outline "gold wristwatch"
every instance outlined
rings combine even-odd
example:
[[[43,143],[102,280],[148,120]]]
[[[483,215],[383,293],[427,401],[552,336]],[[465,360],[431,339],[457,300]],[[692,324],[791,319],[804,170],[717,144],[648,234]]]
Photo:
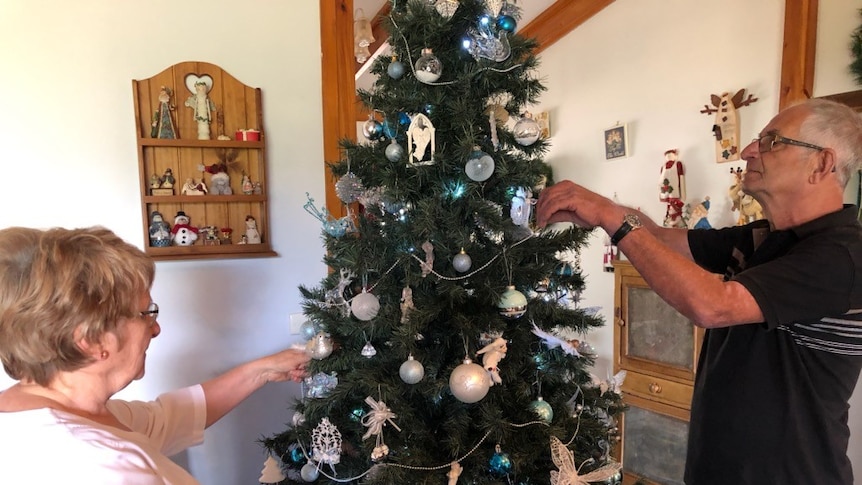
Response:
[[[623,222],[619,229],[611,236],[611,243],[616,246],[624,237],[634,230],[641,228],[643,226],[639,218],[636,214],[626,214],[623,219]]]

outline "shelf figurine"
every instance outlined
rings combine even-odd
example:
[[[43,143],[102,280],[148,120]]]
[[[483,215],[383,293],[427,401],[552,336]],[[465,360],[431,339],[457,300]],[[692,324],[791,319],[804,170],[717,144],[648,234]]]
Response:
[[[245,223],[246,224],[245,239],[247,244],[258,244],[262,242],[260,233],[257,228],[257,224],[255,219],[252,215],[247,215]]]
[[[177,137],[172,111],[176,108],[171,103],[172,90],[165,86],[161,86],[158,97],[159,105],[154,114],[151,133],[152,138],[167,139],[176,139]]]
[[[208,76],[198,77],[191,75],[187,79],[187,86],[188,86],[190,78],[195,77],[193,95],[186,100],[185,106],[193,109],[194,113],[194,119],[197,123],[197,138],[200,140],[210,140],[210,123],[212,120],[212,114],[216,111],[216,107],[212,100],[207,96],[212,86],[212,79]]]
[[[151,222],[149,226],[149,245],[152,247],[167,247],[171,245],[171,233],[169,224],[164,219],[162,215],[159,211],[153,211],[151,215]]]
[[[682,162],[677,159],[678,153],[677,149],[666,150],[664,154],[666,160],[662,166],[660,180],[660,191],[659,198],[661,202],[667,204],[667,208],[664,223],[664,227],[685,227],[686,223],[684,219],[682,210],[684,206],[686,197],[685,180],[685,171]]]
[[[715,121],[712,129],[715,141],[716,162],[728,162],[740,159],[740,153],[741,149],[738,117],[737,110],[742,107],[750,105],[759,99],[750,94],[745,98],[745,89],[741,89],[734,94],[725,92],[720,95],[711,94],[710,98],[714,109],[707,105],[699,112],[705,114],[716,114]]]
[[[199,229],[190,225],[190,219],[184,211],[178,211],[175,217],[174,226],[171,230],[172,237],[174,245],[181,246],[191,246],[198,238]]]

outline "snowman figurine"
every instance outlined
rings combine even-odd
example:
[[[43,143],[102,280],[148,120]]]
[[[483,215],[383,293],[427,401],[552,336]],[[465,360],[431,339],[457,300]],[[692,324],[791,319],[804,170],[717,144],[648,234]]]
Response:
[[[191,246],[198,238],[198,229],[190,225],[190,218],[186,215],[184,211],[178,211],[175,217],[175,223],[171,231],[173,241],[174,245],[181,246]]]

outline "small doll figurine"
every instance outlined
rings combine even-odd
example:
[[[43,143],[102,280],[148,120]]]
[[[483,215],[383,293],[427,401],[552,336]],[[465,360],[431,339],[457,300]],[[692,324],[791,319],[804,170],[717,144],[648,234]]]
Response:
[[[172,112],[175,108],[171,103],[172,90],[165,86],[161,86],[158,98],[159,105],[154,114],[151,133],[152,138],[167,139],[174,139],[177,137],[175,127],[172,116]]]
[[[171,245],[171,232],[169,224],[164,220],[162,214],[157,211],[153,211],[151,215],[151,222],[149,226],[149,243],[151,247],[167,247]]]
[[[160,188],[173,188],[175,182],[175,178],[173,175],[171,168],[167,168],[164,173],[160,180]]]
[[[216,111],[216,107],[212,100],[208,97],[208,93],[211,88],[211,78],[209,83],[203,79],[199,79],[194,84],[194,94],[186,100],[185,106],[194,109],[194,119],[197,123],[197,138],[200,140],[210,140],[210,123],[212,120],[212,114]]]
[[[242,189],[242,193],[246,195],[251,195],[253,192],[253,185],[248,175],[243,171],[241,185]]]
[[[482,366],[489,374],[493,383],[501,384],[502,382],[499,373],[498,365],[501,360],[506,357],[507,347],[507,341],[501,337],[499,337],[490,343],[477,352],[477,355],[483,355],[482,362]]]
[[[174,226],[171,230],[172,237],[174,245],[183,246],[191,246],[198,238],[199,229],[190,225],[190,219],[184,211],[178,211],[175,217],[175,222]]]
[[[246,216],[246,229],[245,233],[247,244],[258,244],[262,242],[260,233],[258,231],[255,218],[250,215]]]

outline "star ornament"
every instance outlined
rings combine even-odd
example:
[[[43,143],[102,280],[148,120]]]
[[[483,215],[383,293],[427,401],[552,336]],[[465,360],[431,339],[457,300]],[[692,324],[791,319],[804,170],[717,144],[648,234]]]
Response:
[[[559,470],[550,472],[551,485],[590,485],[590,482],[602,482],[608,480],[619,472],[621,468],[621,464],[613,462],[603,466],[584,475],[579,475],[579,471],[589,460],[582,463],[580,467],[575,467],[574,460],[574,453],[567,448],[558,438],[551,436],[550,440],[551,454],[552,460]]]

